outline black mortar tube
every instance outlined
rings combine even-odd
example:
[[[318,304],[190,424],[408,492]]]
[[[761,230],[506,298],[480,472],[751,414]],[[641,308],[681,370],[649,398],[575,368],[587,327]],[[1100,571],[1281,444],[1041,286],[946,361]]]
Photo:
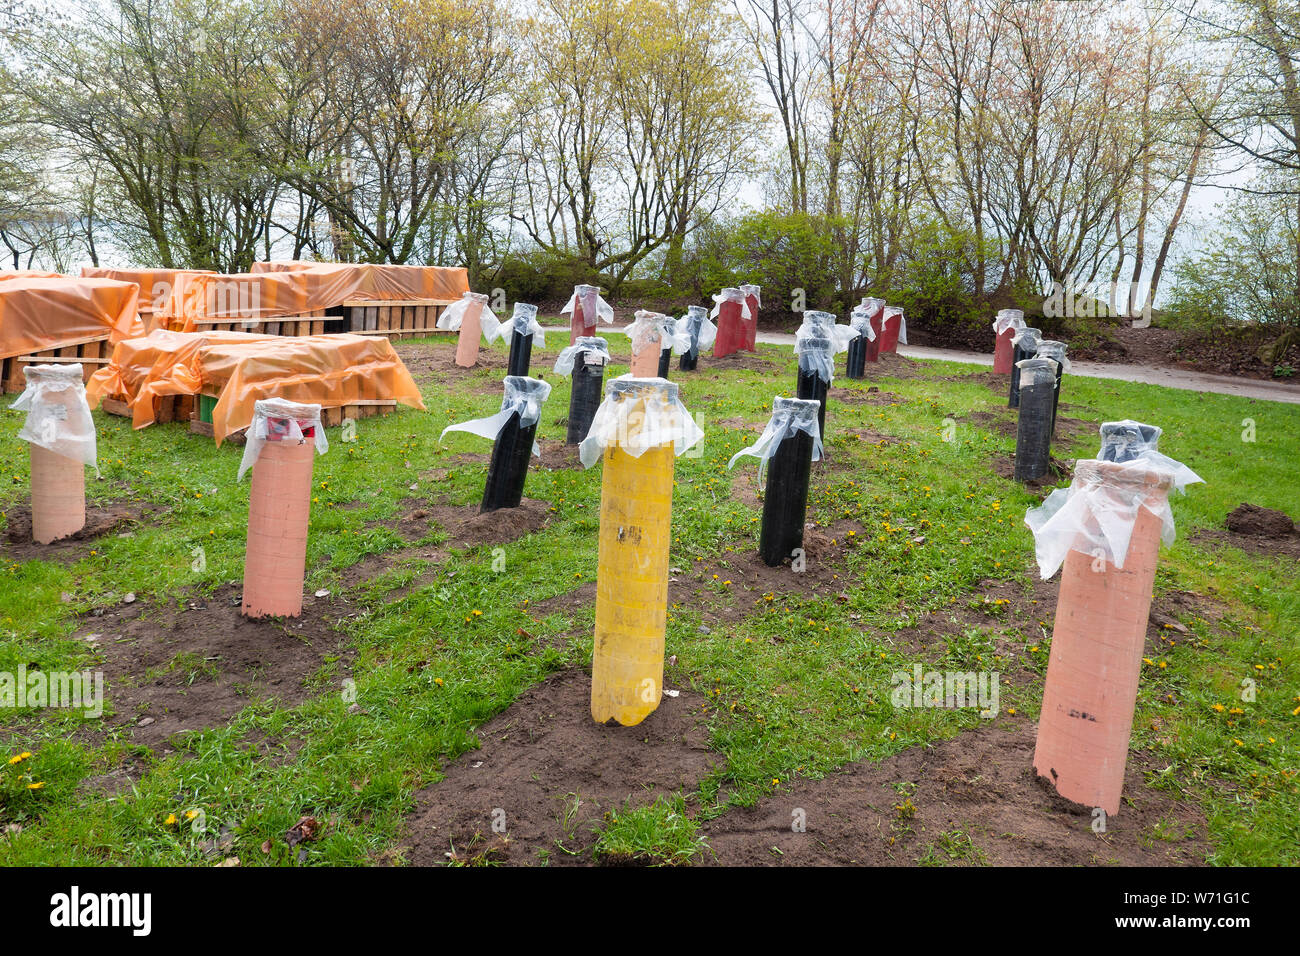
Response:
[[[1014,479],[1021,482],[1037,480],[1047,473],[1050,453],[1052,406],[1054,387],[1049,381],[1020,388],[1019,396],[1019,410],[1014,470]]]
[[[522,498],[523,490],[536,430],[536,423],[526,428],[521,427],[519,413],[513,412],[497,437],[493,447],[484,494],[480,511],[484,513],[506,508],[518,507]]]
[[[815,370],[805,369],[801,354],[798,373],[796,397],[803,399],[816,399],[820,405],[818,414],[819,430],[824,444],[826,440],[825,419],[828,385]],[[829,350],[831,345],[828,339],[804,339],[804,350],[809,351],[822,349]]]
[[[508,362],[508,375],[527,377],[529,373],[533,340],[533,334],[521,335],[517,330],[512,333]]]
[[[846,366],[846,373],[848,378],[858,380],[865,378],[865,366],[867,339],[864,333],[851,340],[847,353]]]
[[[671,348],[661,348],[658,369],[658,377],[665,379],[669,377],[669,372],[671,356]]]
[[[760,557],[767,566],[776,567],[792,557],[795,550],[802,547],[813,442],[812,436],[800,431],[786,435],[768,463],[759,547]]]
[[[566,445],[578,445],[586,436],[595,414],[602,400],[604,363],[587,365],[584,352],[575,356],[566,438]]]

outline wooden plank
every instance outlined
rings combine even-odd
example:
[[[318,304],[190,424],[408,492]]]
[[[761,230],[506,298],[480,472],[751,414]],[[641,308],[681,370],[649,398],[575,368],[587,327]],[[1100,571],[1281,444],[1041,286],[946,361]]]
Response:
[[[323,320],[311,322],[311,335],[319,335],[324,334],[325,328],[325,324]]]
[[[322,409],[322,421],[325,427],[331,427],[341,425],[343,419],[342,410],[338,407],[327,407]]]
[[[378,326],[378,308],[373,305],[365,307],[365,321],[364,330],[368,332],[373,332],[377,330]]]
[[[429,298],[425,299],[397,300],[380,300],[376,299],[366,300],[347,300],[340,304],[345,307],[354,307],[361,306],[368,307],[377,305],[444,306],[454,304],[458,299],[440,299]]]
[[[128,418],[132,417],[132,410],[128,404],[115,398],[109,397],[105,397],[102,401],[101,406],[104,412],[111,415]]]

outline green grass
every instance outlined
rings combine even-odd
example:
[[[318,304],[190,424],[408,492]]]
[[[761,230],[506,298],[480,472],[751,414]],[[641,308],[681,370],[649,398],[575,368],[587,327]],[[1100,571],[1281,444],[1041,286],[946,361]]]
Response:
[[[595,579],[600,467],[585,471],[532,469],[526,494],[552,503],[548,528],[504,546],[505,571],[494,570],[492,547],[473,548],[438,566],[416,556],[349,595],[361,612],[346,623],[357,708],[340,693],[340,674],[327,668],[301,707],[250,706],[225,726],[187,735],[168,753],[136,746],[128,736],[81,733],[84,717],[64,712],[25,712],[0,722],[0,746],[34,753],[22,766],[46,786],[34,791],[6,782],[0,819],[23,829],[0,843],[0,864],[210,865],[203,842],[224,826],[243,865],[297,865],[280,838],[305,813],[330,822],[319,840],[304,845],[309,865],[370,863],[395,846],[416,790],[438,780],[445,764],[477,746],[475,730],[549,673],[591,663],[591,610],[534,619],[529,606]],[[699,606],[669,608],[667,678],[708,698],[700,715],[722,760],[695,792],[611,812],[591,857],[680,863],[698,851],[697,824],[855,760],[880,760],[909,747],[953,736],[981,721],[972,711],[892,708],[889,676],[919,660],[891,639],[929,611],[967,606],[986,579],[1028,583],[1037,572],[1023,514],[1038,498],[990,472],[991,457],[1011,452],[1015,440],[966,421],[971,412],[1003,405],[965,366],[935,362],[917,378],[836,384],[894,392],[898,405],[830,403],[834,483],[815,488],[809,518],[860,522],[863,540],[844,560],[842,601],[778,595],[735,624],[702,632]],[[1214,864],[1300,863],[1300,587],[1292,562],[1188,541],[1243,500],[1295,512],[1300,407],[1070,376],[1063,414],[1094,422],[1133,417],[1163,426],[1162,451],[1191,465],[1206,480],[1174,502],[1179,540],[1162,551],[1156,591],[1190,590],[1222,605],[1222,621],[1185,619],[1190,632],[1144,668],[1132,741],[1167,767],[1152,783],[1191,796],[1207,813]],[[147,605],[176,604],[241,579],[248,485],[235,483],[240,449],[215,447],[172,425],[132,432],[127,421],[98,414],[100,480],[87,473],[91,500],[132,498],[161,508],[128,537],[104,537],[78,562],[30,561],[0,567],[0,668],[94,669],[93,651],[72,637],[80,614],[132,591]],[[428,410],[359,421],[355,443],[336,441],[316,465],[307,589],[340,589],[342,572],[363,558],[408,546],[381,522],[411,507],[405,499],[477,502],[486,466],[449,460],[459,453],[488,451],[483,440],[457,433],[437,442],[445,425],[495,412],[497,374],[483,369],[457,382],[420,380]],[[755,547],[758,513],[732,497],[726,463],[755,433],[715,423],[766,419],[773,394],[791,394],[795,363],[788,347],[765,346],[777,371],[678,374],[683,400],[707,432],[702,455],[678,460],[671,564],[685,568]],[[951,643],[944,659],[954,665],[1044,671],[1050,631],[1003,660],[989,642],[1002,623],[995,618]],[[0,506],[26,503],[29,475],[14,413],[0,427]],[[556,387],[542,413],[541,437],[562,440],[570,386],[548,370],[562,344],[557,335],[533,360]],[[982,863],[967,833],[934,838],[921,863]],[[1003,689],[1001,708],[1035,720],[1041,685]],[[93,784],[120,767],[132,767],[135,785],[109,799]],[[182,655],[169,666],[195,684],[210,677],[206,662]],[[852,440],[834,429],[852,425],[893,437],[888,445]],[[1054,448],[1060,458],[1096,454],[1095,439]],[[192,809],[203,810],[206,836],[183,823]],[[730,600],[721,580],[709,588],[709,601]],[[1240,699],[1245,678],[1257,681],[1254,701]],[[423,572],[427,578],[407,594],[392,594]],[[1247,418],[1254,422],[1254,443],[1241,440]],[[268,755],[252,741],[280,742]]]

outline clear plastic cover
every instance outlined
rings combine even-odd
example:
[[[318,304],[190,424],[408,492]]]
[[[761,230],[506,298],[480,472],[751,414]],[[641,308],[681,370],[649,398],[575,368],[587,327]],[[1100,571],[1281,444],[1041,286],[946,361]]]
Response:
[[[703,439],[703,433],[679,399],[677,384],[661,378],[637,378],[630,375],[623,375],[606,382],[606,397],[596,412],[587,436],[580,445],[580,457],[584,467],[589,468],[599,460],[607,447],[616,446],[633,457],[639,457],[646,452],[667,443],[673,443],[675,455],[679,456]]]
[[[718,317],[722,304],[726,302],[738,302],[741,306],[741,319],[748,321],[757,318],[751,313],[745,293],[742,289],[729,287],[721,290],[721,292],[713,296],[714,306],[709,314],[710,318]]]
[[[1071,372],[1071,365],[1066,355],[1067,345],[1063,341],[1045,340],[1040,340],[1035,353],[1035,357],[1052,359],[1061,365],[1062,372]]]
[[[1048,384],[1055,385],[1057,364],[1053,359],[1038,357],[1020,361],[1015,365],[1020,371],[1020,385],[1022,389],[1041,384]]]
[[[607,323],[614,323],[614,313],[612,307],[600,296],[600,287],[584,284],[576,285],[573,294],[561,311],[561,314],[568,314],[573,312],[577,303],[581,298],[584,315],[589,318],[594,312],[598,319]]]
[[[95,427],[86,396],[80,363],[68,364],[28,365],[25,369],[26,387],[10,409],[28,412],[25,421],[18,434],[19,438],[54,453],[97,468],[97,455]]]
[[[849,327],[859,336],[865,335],[868,341],[875,341],[876,333],[870,321],[871,317],[883,308],[886,301],[882,299],[866,297],[851,313]]]
[[[1042,335],[1041,330],[1027,326],[1020,328],[1012,338],[1012,346],[1020,346],[1026,351],[1032,352],[1036,350],[1038,345],[1042,340]]]
[[[833,344],[834,354],[846,350],[858,334],[851,326],[838,325],[835,321],[836,316],[828,312],[813,310],[803,312],[803,321],[795,333],[795,351],[797,355],[800,351],[800,341],[806,338],[827,339]]]
[[[1025,327],[1023,310],[1015,309],[1003,309],[998,312],[993,323],[993,329],[996,335],[1000,335],[1008,329],[1021,329]]]
[[[762,306],[761,295],[761,286],[754,284],[743,284],[738,289],[747,296],[752,296],[755,300],[760,310]]]
[[[1102,447],[1097,460],[1079,460],[1069,488],[1054,490],[1040,506],[1027,510],[1024,521],[1034,534],[1036,555],[1042,578],[1049,579],[1060,567],[1070,549],[1104,560],[1123,569],[1139,509],[1145,508],[1161,519],[1161,540],[1172,545],[1176,534],[1173,515],[1168,496],[1170,489],[1183,493],[1186,486],[1203,480],[1185,465],[1157,451],[1158,428],[1131,421],[1104,423]]]
[[[818,338],[807,336],[796,339],[795,351],[798,356],[798,367],[803,372],[815,372],[829,387],[833,379],[834,371],[834,356],[838,350],[835,346],[834,340],[827,338]]]
[[[482,293],[464,292],[461,299],[445,309],[436,322],[436,328],[448,331],[459,331],[465,314],[470,305],[477,302],[481,305],[480,326],[489,316],[492,321],[494,330],[500,325],[500,321],[488,304],[488,295]]]
[[[589,337],[583,336],[577,338],[575,343],[566,347],[560,352],[554,367],[556,373],[567,376],[572,375],[577,355],[582,354],[587,364],[608,364],[611,359],[606,339],[599,337]]]
[[[689,341],[685,336],[679,335],[677,323],[670,317],[661,313],[644,310],[638,310],[635,314],[634,321],[627,331],[631,342],[633,355],[638,354],[647,348],[656,347],[660,350],[670,349],[679,354],[689,349]]]
[[[686,344],[684,351],[689,351],[693,344],[701,353],[710,348],[716,340],[717,328],[710,320],[707,308],[696,305],[688,306],[687,314],[676,321],[676,333]]]
[[[322,405],[298,403],[281,399],[264,399],[255,401],[253,419],[247,433],[247,440],[236,481],[241,480],[247,471],[255,465],[256,461],[267,441],[313,441],[318,454],[324,454],[328,449],[328,443],[321,420]]]
[[[440,435],[439,442],[448,432],[457,431],[466,432],[494,441],[511,416],[517,412],[519,416],[520,426],[525,428],[536,425],[540,421],[541,405],[548,399],[552,386],[543,380],[522,376],[506,376],[503,380],[503,397],[500,411],[494,415],[447,426]],[[540,457],[540,448],[534,441],[533,454]]]
[[[544,329],[537,320],[538,306],[516,302],[511,320],[500,323],[490,311],[485,311],[480,320],[483,328],[484,340],[489,343],[498,337],[508,344],[512,336],[517,333],[523,337],[535,336],[535,344],[544,345]]]
[[[885,307],[884,314],[882,320],[882,325],[887,322],[892,318],[896,316],[899,322],[898,343],[905,345],[908,344],[906,332],[906,323],[904,311],[901,307]]]
[[[811,461],[821,460],[823,450],[818,421],[820,402],[812,399],[784,398],[774,398],[772,415],[764,431],[755,443],[739,451],[729,460],[728,469],[732,468],[741,457],[747,455],[759,458],[759,481],[763,479],[768,463],[786,437],[798,432],[803,432],[811,436],[813,441]]]

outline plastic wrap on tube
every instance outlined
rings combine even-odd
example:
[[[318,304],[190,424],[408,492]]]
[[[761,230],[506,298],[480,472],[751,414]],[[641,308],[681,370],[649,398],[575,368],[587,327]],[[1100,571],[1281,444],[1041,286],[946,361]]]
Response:
[[[689,341],[679,334],[677,324],[668,316],[661,313],[644,310],[639,310],[635,313],[633,322],[626,330],[631,342],[633,355],[640,354],[645,348],[656,346],[660,351],[671,348],[679,354],[689,349]]]
[[[480,324],[489,315],[494,323],[494,328],[500,324],[500,320],[492,311],[488,304],[488,295],[481,293],[465,292],[461,299],[445,309],[439,317],[436,323],[436,328],[447,331],[459,331],[465,314],[470,305],[476,302],[481,304]]]
[[[269,440],[302,442],[310,438],[314,443],[317,454],[324,454],[328,449],[328,442],[321,420],[321,406],[317,404],[307,404],[278,399],[261,399],[254,403],[253,421],[247,432],[247,440],[236,481],[241,480],[245,473],[254,466],[263,447]]]
[[[1040,506],[1027,510],[1024,521],[1034,534],[1036,557],[1043,580],[1055,575],[1070,549],[1104,559],[1117,568],[1123,568],[1139,509],[1147,508],[1162,521],[1161,539],[1171,545],[1175,539],[1175,524],[1167,492],[1172,489],[1183,493],[1186,486],[1203,480],[1185,465],[1155,450],[1160,429],[1131,421],[1102,424],[1103,446],[1097,460],[1079,460],[1069,488],[1054,490]]]
[[[715,343],[717,331],[716,327],[709,319],[708,311],[704,306],[689,305],[687,314],[676,321],[676,334],[688,343],[685,351],[690,351],[692,344],[700,353],[707,350]]]
[[[999,335],[1009,329],[1024,329],[1025,325],[1022,310],[1014,309],[1003,309],[998,312],[993,324],[994,335]]]
[[[440,442],[448,432],[457,431],[470,433],[494,441],[513,414],[518,413],[520,428],[535,426],[540,421],[541,405],[548,399],[552,386],[545,381],[528,377],[507,375],[503,380],[504,392],[500,411],[494,415],[447,426],[440,435]],[[533,454],[540,457],[540,448],[534,441]]]
[[[485,341],[489,343],[498,337],[508,344],[515,333],[523,337],[535,336],[535,345],[544,345],[544,330],[537,320],[538,306],[522,303],[516,303],[510,320],[501,323],[491,311],[485,311],[480,319]]]
[[[904,311],[901,307],[886,307],[883,314],[882,321],[882,325],[896,315],[899,321],[898,343],[905,345],[908,344],[906,332],[906,323]]]
[[[608,342],[602,337],[589,337],[583,336],[578,338],[574,344],[566,347],[560,352],[554,367],[555,373],[568,376],[572,374],[576,358],[579,354],[599,356],[599,362],[584,358],[588,364],[608,364],[611,358],[608,349]]]
[[[596,412],[586,438],[580,443],[580,457],[584,467],[589,468],[599,460],[606,447],[615,446],[637,459],[646,452],[667,443],[673,443],[675,455],[679,456],[703,439],[703,433],[679,399],[677,384],[661,378],[636,378],[630,375],[623,375],[606,382],[606,397]]]
[[[762,308],[761,295],[761,286],[754,284],[743,284],[738,289],[747,296],[752,296],[760,309]]]
[[[715,304],[709,315],[712,319],[718,317],[723,302],[738,302],[741,306],[741,317],[745,320],[751,320],[756,317],[752,314],[748,304],[746,295],[742,289],[729,287],[723,289],[712,297]]]
[[[816,461],[822,458],[822,445],[818,422],[820,402],[814,399],[774,398],[772,415],[764,431],[755,443],[739,451],[729,460],[728,469],[732,468],[741,456],[751,455],[760,459],[758,477],[762,480],[768,463],[786,437],[798,432],[804,432],[813,439],[811,460]]]
[[[800,351],[800,340],[807,338],[827,339],[833,343],[834,353],[844,352],[859,334],[850,326],[840,325],[835,322],[836,315],[823,311],[809,310],[804,313],[803,321],[795,333],[795,351],[797,355]]]
[[[1071,366],[1066,354],[1067,348],[1066,343],[1054,340],[1040,340],[1035,353],[1036,357],[1052,359],[1061,365],[1061,372],[1066,373],[1071,372]]]
[[[1013,346],[1020,346],[1025,351],[1032,352],[1036,350],[1038,345],[1042,340],[1042,335],[1041,330],[1032,327],[1022,326],[1018,330],[1013,336],[1012,341]]]
[[[97,468],[96,434],[82,379],[82,367],[78,364],[30,365],[25,368],[26,388],[9,408],[28,412],[24,424],[18,434],[19,438],[56,454]]]
[[[1055,384],[1057,364],[1053,359],[1039,357],[1019,361],[1016,366],[1020,371],[1020,386],[1021,390],[1040,384]]]
[[[583,284],[576,286],[573,294],[568,302],[561,311],[561,314],[569,314],[573,312],[580,298],[583,306],[584,316],[589,319],[593,314],[606,323],[614,323],[614,313],[612,307],[600,295],[600,287]]]
[[[865,336],[868,341],[875,341],[876,333],[870,321],[875,312],[883,308],[885,303],[883,299],[871,298],[864,298],[862,302],[851,311],[849,328],[859,336]]]
[[[829,386],[833,380],[834,368],[834,356],[837,350],[832,340],[827,338],[804,337],[796,340],[795,350],[798,356],[798,366],[801,371],[812,371]]]

